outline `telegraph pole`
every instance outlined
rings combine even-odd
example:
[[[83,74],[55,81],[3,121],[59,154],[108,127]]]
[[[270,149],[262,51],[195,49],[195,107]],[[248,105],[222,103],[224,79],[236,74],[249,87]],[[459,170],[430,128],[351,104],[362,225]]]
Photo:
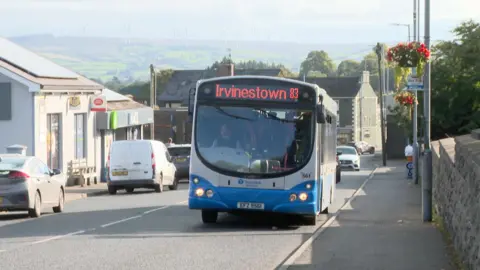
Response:
[[[156,100],[156,73],[153,64],[151,64],[150,67],[150,74],[151,78],[150,85],[150,104],[153,110],[155,110]],[[155,121],[155,112],[154,114],[154,124],[153,122],[150,126],[150,139],[153,140],[154,140],[154,136],[155,132],[154,133]]]
[[[380,109],[381,117],[381,129],[382,151],[382,156],[383,166],[387,166],[386,157],[386,149],[385,132],[384,109],[384,104],[385,80],[383,74],[384,74],[385,66],[385,48],[379,43],[376,44],[375,51],[376,53],[378,58],[379,70],[379,78],[381,87],[380,92],[380,103],[381,111]]]
[[[431,95],[431,63],[429,60],[426,64],[425,73],[425,81],[424,79],[425,87],[424,93],[425,119],[425,142],[424,167],[422,183],[422,207],[423,221],[428,222],[432,222],[432,154],[430,142],[430,131]],[[430,0],[425,0],[425,45],[428,50],[430,50]]]
[[[419,162],[418,127],[418,106],[416,102],[418,99],[418,93],[416,89],[414,89],[413,93],[415,101],[413,105],[413,114],[412,125],[413,141],[412,145],[413,149],[413,179],[415,184],[418,184],[419,180]],[[420,41],[417,34],[417,23],[418,25],[417,17],[417,0],[413,0],[413,41],[416,42]],[[412,77],[417,76],[416,68],[412,68]]]

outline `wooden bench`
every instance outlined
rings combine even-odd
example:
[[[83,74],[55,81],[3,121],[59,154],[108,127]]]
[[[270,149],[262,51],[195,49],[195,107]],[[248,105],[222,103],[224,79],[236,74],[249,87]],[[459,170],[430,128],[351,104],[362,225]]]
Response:
[[[96,167],[94,166],[88,166],[87,159],[80,159],[76,160],[73,160],[68,163],[68,175],[69,179],[72,179],[74,185],[79,185],[83,187],[85,184],[90,185],[93,178],[94,180],[94,184],[97,184],[97,180]]]

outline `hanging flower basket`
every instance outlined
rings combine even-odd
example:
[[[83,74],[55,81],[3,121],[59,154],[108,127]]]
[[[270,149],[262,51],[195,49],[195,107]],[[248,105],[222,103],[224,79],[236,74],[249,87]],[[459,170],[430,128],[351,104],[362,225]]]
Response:
[[[414,101],[417,105],[418,103],[413,93],[406,91],[399,91],[395,96],[394,98],[397,103],[403,106],[410,106],[414,104]]]
[[[430,52],[423,43],[415,42],[408,43],[401,43],[396,46],[389,49],[387,55],[387,60],[395,65],[395,83],[398,90],[401,83],[406,80],[408,76],[411,72],[411,68],[416,68],[416,77],[420,77],[423,76],[424,68],[430,57]]]

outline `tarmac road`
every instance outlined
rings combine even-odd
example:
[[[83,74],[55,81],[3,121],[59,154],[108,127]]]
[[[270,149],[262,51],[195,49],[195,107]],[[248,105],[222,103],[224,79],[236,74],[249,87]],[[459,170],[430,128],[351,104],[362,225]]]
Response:
[[[328,215],[321,215],[316,226],[307,226],[279,228],[276,220],[264,215],[250,219],[223,214],[216,225],[204,225],[201,221],[200,212],[187,209],[187,184],[181,184],[180,189],[159,194],[148,191],[136,192],[132,194],[120,193],[114,196],[109,195],[72,201],[66,205],[66,211],[61,214],[45,214],[39,219],[26,218],[26,214],[0,214],[0,269],[4,270],[33,269],[38,270],[69,269],[73,270],[82,269],[117,269],[232,269],[274,269],[299,246],[315,232],[327,219]],[[330,208],[331,213],[336,212],[364,181],[373,169],[373,155],[364,155],[362,159],[362,172],[342,172],[342,182],[338,184],[334,203]]]

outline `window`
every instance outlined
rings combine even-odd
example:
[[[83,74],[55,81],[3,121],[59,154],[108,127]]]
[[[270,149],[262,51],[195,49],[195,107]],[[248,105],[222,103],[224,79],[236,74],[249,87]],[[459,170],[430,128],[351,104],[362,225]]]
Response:
[[[337,124],[335,125],[340,126],[340,104],[339,100],[334,100],[337,104],[337,111],[336,120],[337,118],[336,122]]]
[[[60,154],[62,153],[61,144],[61,114],[47,114],[47,128],[48,132],[47,137],[47,159],[48,167],[55,169],[60,169],[61,165]]]
[[[0,121],[8,121],[12,119],[12,97],[11,84],[9,83],[0,83]]]
[[[81,159],[85,158],[86,146],[85,136],[86,131],[86,127],[85,122],[86,114],[84,113],[74,114],[75,136],[75,140],[74,138],[75,144],[75,159]]]

